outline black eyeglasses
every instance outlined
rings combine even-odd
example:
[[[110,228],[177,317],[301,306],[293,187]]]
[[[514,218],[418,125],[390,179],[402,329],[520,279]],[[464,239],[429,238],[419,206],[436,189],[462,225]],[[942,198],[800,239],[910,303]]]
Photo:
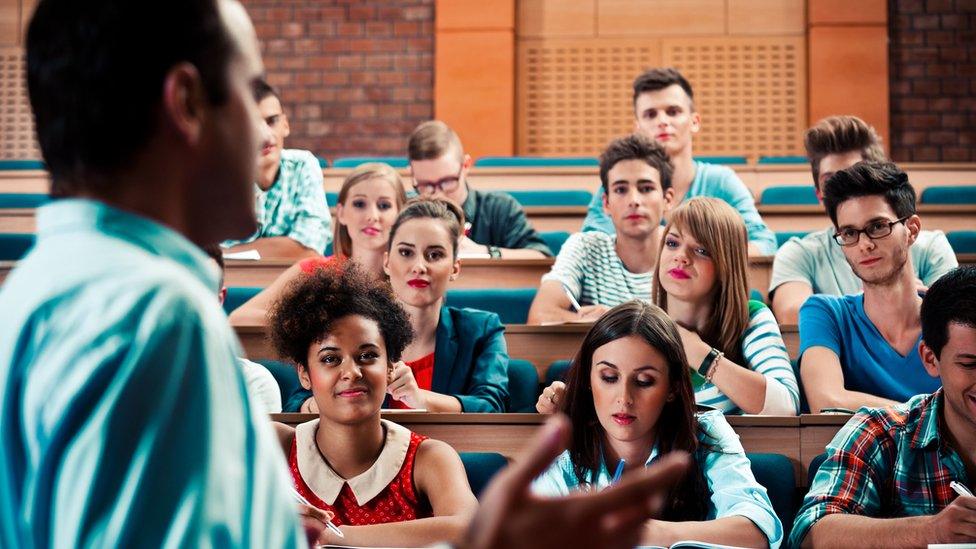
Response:
[[[842,246],[851,246],[857,244],[862,233],[872,240],[884,238],[888,236],[892,233],[894,225],[905,222],[911,215],[892,221],[879,220],[869,223],[864,229],[846,228],[836,231],[833,237],[836,243]]]
[[[414,176],[414,188],[417,193],[423,196],[430,196],[439,191],[445,193],[454,191],[458,186],[461,180],[461,175],[465,165],[462,163],[457,175],[446,177],[434,182],[424,182],[418,181]]]

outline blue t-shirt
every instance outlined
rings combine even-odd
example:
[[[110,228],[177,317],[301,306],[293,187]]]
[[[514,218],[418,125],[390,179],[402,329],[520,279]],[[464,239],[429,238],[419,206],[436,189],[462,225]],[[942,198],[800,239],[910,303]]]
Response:
[[[800,345],[800,358],[811,347],[825,347],[835,352],[840,360],[846,389],[866,393],[901,402],[905,402],[917,394],[930,393],[941,387],[941,381],[929,375],[924,368],[916,346],[905,356],[900,355],[885,339],[864,311],[864,294],[841,296],[813,295],[801,306],[799,317]]]
[[[752,194],[733,170],[724,166],[695,161],[695,176],[682,201],[701,196],[711,197],[723,200],[737,210],[741,215],[746,226],[749,241],[754,243],[764,254],[771,255],[775,254],[777,247],[775,235],[766,225],[757,210]],[[604,188],[600,186],[594,194],[581,231],[598,231],[613,235],[615,228],[612,221],[603,209]]]

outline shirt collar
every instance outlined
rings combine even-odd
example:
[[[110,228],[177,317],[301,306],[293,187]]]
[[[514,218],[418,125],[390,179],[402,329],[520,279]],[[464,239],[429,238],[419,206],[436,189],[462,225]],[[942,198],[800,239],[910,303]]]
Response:
[[[477,204],[478,200],[477,191],[473,189],[465,182],[468,192],[467,196],[462,205],[462,209],[464,214],[466,223],[473,225],[477,210]]]
[[[914,449],[924,449],[929,447],[934,444],[941,445],[940,426],[940,411],[943,404],[943,389],[940,388],[928,398],[920,408],[920,414],[911,437],[910,446]]]
[[[315,438],[319,423],[319,418],[297,426],[295,431],[298,469],[313,493],[329,505],[333,506],[344,484],[349,485],[359,505],[364,506],[383,491],[398,475],[404,463],[410,443],[410,431],[404,427],[386,420],[380,420],[385,427],[386,437],[383,449],[375,462],[368,470],[348,480],[338,475],[325,460],[317,446]]]
[[[39,241],[62,234],[77,232],[95,232],[124,241],[139,248],[152,255],[175,261],[185,267],[208,288],[216,288],[219,282],[219,273],[206,254],[178,232],[146,217],[114,207],[99,201],[85,199],[68,198],[55,200],[39,208],[37,212],[37,232]]]

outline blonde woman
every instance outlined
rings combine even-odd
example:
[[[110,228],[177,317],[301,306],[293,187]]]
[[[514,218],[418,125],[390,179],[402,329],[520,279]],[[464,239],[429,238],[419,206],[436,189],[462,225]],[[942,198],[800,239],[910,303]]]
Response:
[[[406,201],[403,183],[396,170],[384,163],[365,163],[353,170],[344,181],[337,198],[332,256],[307,258],[296,263],[281,274],[274,282],[232,313],[230,317],[231,324],[250,324],[264,322],[269,307],[282,295],[289,284],[303,274],[310,274],[324,265],[353,260],[367,272],[379,277],[383,276],[383,258],[386,251],[392,225]]]
[[[664,231],[652,291],[653,302],[665,310],[676,323],[693,373],[692,378],[697,403],[717,408],[727,414],[797,415],[799,408],[798,387],[780,331],[770,309],[763,303],[749,300],[747,277],[747,235],[745,225],[739,213],[722,201],[714,198],[698,197],[686,201],[674,210]],[[565,388],[559,381],[544,391],[536,405],[540,412],[550,412],[556,409]]]

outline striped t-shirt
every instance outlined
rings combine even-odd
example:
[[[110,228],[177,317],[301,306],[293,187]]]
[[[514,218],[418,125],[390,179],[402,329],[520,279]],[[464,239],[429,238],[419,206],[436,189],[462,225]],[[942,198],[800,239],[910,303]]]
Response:
[[[653,270],[642,273],[633,273],[627,270],[615,250],[615,242],[616,236],[598,232],[575,233],[569,237],[562,247],[550,272],[542,277],[543,282],[550,280],[558,281],[565,285],[582,306],[597,304],[612,307],[635,298],[649,300]]]
[[[786,348],[777,323],[770,309],[759,301],[750,301],[750,321],[741,339],[742,353],[747,367],[765,376],[767,383],[778,383],[785,387],[791,396],[797,413],[799,412],[799,397],[798,386]],[[698,404],[710,406],[720,410],[726,414],[742,414],[740,408],[714,385],[707,382],[696,391],[695,396]]]

